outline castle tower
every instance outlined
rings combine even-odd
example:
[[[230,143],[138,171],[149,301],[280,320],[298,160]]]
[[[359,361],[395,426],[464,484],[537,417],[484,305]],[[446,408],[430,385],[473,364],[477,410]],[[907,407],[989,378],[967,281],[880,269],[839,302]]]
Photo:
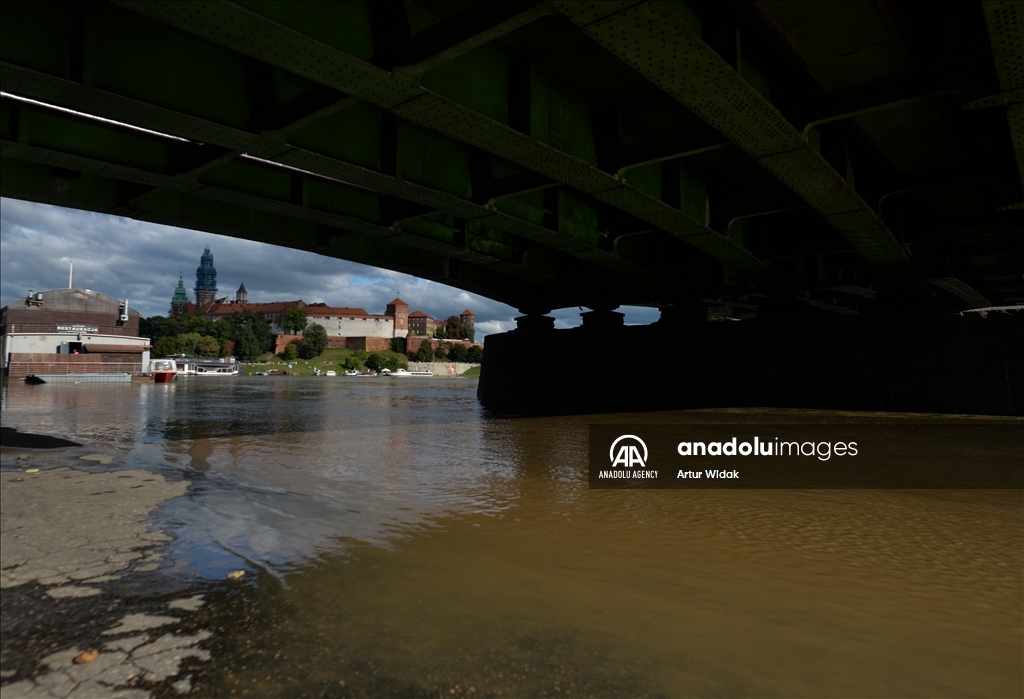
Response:
[[[217,286],[216,281],[216,271],[214,267],[213,256],[210,250],[209,246],[207,246],[201,258],[201,263],[196,272],[196,284],[195,289],[196,305],[200,308],[206,304],[212,302],[216,299]]]
[[[475,322],[475,317],[472,311],[466,308],[459,316],[463,330],[463,337],[471,340],[475,340],[475,330],[474,326]]]
[[[244,288],[244,281],[240,286],[236,293],[235,303],[247,303],[247,291],[245,287]]]
[[[180,274],[178,283],[171,301],[170,317],[177,317],[186,313],[189,301],[183,282],[183,275]]]
[[[385,315],[393,317],[394,326],[393,337],[406,337],[408,334],[408,325],[409,305],[399,298],[396,298],[386,306],[386,310]]]

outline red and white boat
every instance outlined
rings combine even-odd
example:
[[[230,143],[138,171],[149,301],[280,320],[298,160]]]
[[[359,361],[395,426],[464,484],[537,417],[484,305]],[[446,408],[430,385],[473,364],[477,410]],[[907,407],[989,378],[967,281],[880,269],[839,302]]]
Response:
[[[177,366],[175,360],[171,359],[156,359],[151,361],[150,369],[150,373],[154,378],[155,382],[162,383],[173,381],[177,373]]]

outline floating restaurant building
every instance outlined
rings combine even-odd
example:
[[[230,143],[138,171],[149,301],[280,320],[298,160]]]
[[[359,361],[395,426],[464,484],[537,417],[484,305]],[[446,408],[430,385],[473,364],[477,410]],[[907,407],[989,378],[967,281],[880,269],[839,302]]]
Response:
[[[142,373],[149,364],[151,346],[148,338],[139,337],[140,314],[123,301],[99,292],[83,289],[57,289],[48,291],[30,292],[27,296],[0,309],[0,349],[2,353],[4,374],[11,377],[21,377],[31,374]]]

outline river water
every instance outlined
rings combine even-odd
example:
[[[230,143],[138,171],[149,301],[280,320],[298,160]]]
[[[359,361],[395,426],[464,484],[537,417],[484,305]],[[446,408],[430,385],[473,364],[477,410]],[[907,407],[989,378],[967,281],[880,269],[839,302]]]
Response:
[[[975,439],[932,457],[969,468],[972,456],[990,449],[1024,460],[1019,448],[1024,422],[1012,419],[780,410],[719,410],[517,419],[488,416],[475,400],[476,380],[243,377],[186,379],[170,384],[28,386],[12,381],[3,386],[3,426],[73,439],[115,456],[115,463],[192,481],[187,495],[164,503],[156,519],[174,537],[165,573],[198,585],[247,568],[248,605],[263,606],[258,621],[235,631],[224,625],[209,682],[195,690],[201,695],[302,696],[860,696],[1021,696],[1024,692],[1024,503],[1021,490],[588,490],[587,436],[590,423],[755,424],[813,423],[906,425],[909,440],[920,426],[977,426]]]

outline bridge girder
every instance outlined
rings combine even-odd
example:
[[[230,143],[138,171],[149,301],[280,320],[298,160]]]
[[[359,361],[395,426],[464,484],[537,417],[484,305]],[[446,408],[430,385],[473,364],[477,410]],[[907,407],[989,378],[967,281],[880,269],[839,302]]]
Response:
[[[755,3],[752,10],[719,7],[697,0],[687,3],[633,2],[475,3],[461,10],[444,2],[319,4],[196,2],[67,3],[46,12],[28,3],[3,4],[3,194],[273,242],[416,274],[525,308],[687,303],[710,297],[748,308],[796,294],[812,309],[871,312],[897,290],[904,303],[976,306],[1022,300],[1009,281],[1024,268],[1021,246],[1013,241],[1022,224],[1003,182],[1020,134],[998,132],[982,145],[1006,150],[990,156],[945,112],[936,121],[965,156],[915,171],[892,156],[891,123],[873,113],[803,134],[792,123],[799,115],[838,108],[845,101],[876,102],[928,82],[920,76],[864,88],[848,97],[811,90],[803,101],[773,98],[769,85],[792,72],[793,54],[813,73],[815,56],[776,2]],[[942,187],[975,201],[957,213],[966,223],[930,231],[945,209],[928,203]],[[900,230],[893,233],[881,207],[888,197],[899,202]],[[975,60],[977,74],[1011,75],[1005,65]],[[985,167],[997,184],[986,192],[969,178]],[[908,211],[922,221],[911,240],[904,221]],[[888,23],[896,44],[908,24]],[[1010,122],[1020,105],[1010,86]],[[884,293],[842,292],[876,286]]]

